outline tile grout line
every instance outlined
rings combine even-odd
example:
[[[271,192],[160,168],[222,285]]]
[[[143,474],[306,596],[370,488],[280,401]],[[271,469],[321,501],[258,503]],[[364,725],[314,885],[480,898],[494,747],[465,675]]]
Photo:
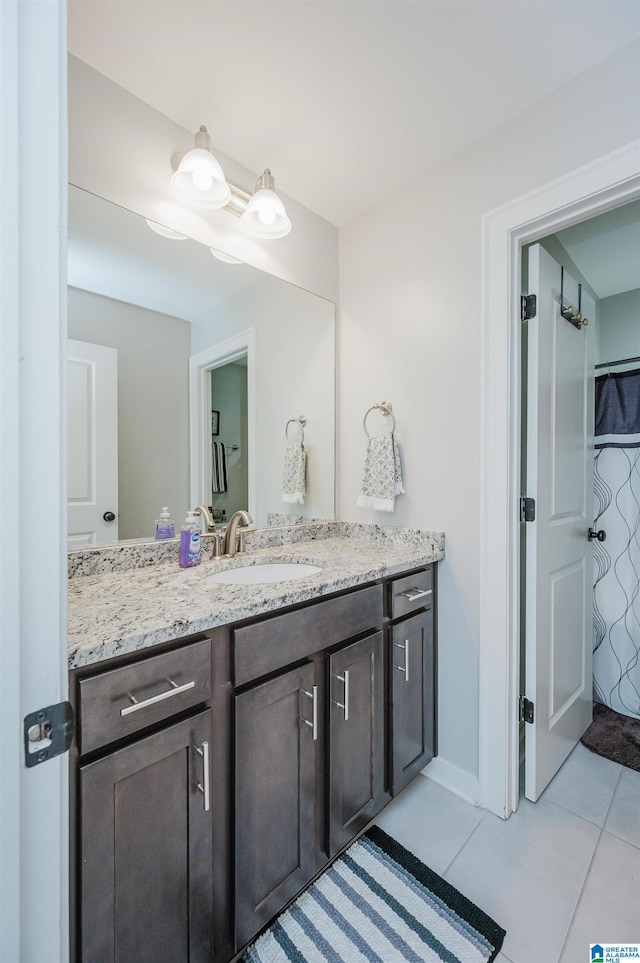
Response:
[[[457,858],[475,833],[486,817],[487,811],[485,810],[475,826],[470,831],[466,837],[462,842],[442,873],[442,877],[446,878],[446,873],[448,873]]]
[[[583,881],[578,898],[573,911],[560,952],[559,961],[562,961],[563,956],[581,901],[583,897],[586,886],[589,879],[596,853],[604,831],[604,827],[607,819],[622,776],[622,767],[621,765],[616,781],[602,824],[599,828],[598,836]]]

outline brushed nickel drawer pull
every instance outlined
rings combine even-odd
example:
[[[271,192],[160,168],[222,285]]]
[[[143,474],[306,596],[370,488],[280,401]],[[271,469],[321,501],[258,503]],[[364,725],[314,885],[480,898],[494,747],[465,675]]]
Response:
[[[197,789],[203,793],[204,812],[208,812],[210,808],[210,772],[209,745],[208,741],[203,741],[202,748],[196,746],[196,751],[203,759],[203,784],[197,782]]]
[[[413,589],[409,589],[399,594],[404,597],[406,597],[409,601],[413,601],[426,596],[432,595],[432,589],[426,590],[420,590],[415,588]]]
[[[344,676],[335,675],[335,678],[344,683],[344,704],[335,700],[335,704],[339,707],[344,709],[344,722],[349,720],[350,685],[349,676],[350,670],[344,670]]]
[[[409,638],[404,639],[404,644],[398,643],[393,644],[398,648],[404,650],[404,665],[396,665],[394,662],[394,668],[404,672],[405,676],[405,682],[409,682]]]
[[[179,686],[171,680],[168,680],[172,688],[160,694],[139,702],[136,699],[133,695],[128,694],[132,704],[120,710],[120,715],[124,717],[134,712],[152,705],[182,693],[195,687],[195,680]]]
[[[312,686],[312,693],[306,690],[302,690],[305,695],[313,700],[312,717],[312,721],[305,719],[302,720],[304,724],[312,728],[313,732],[313,740],[317,742],[318,732],[317,688],[318,689],[317,685]]]

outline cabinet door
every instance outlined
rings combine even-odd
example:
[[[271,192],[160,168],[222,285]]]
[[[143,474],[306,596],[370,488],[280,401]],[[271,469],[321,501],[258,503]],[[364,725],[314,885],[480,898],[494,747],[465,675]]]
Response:
[[[391,784],[392,794],[397,794],[433,758],[435,750],[435,699],[433,611],[431,608],[391,627],[390,661],[391,685]]]
[[[318,691],[314,681],[314,666],[308,663],[258,685],[235,697],[235,727],[236,815],[235,838],[236,888],[236,944],[238,949],[249,941],[315,874],[315,749],[318,730]]]
[[[143,963],[210,962],[212,950],[212,854],[211,811],[209,804],[210,773],[205,774],[204,765],[211,742],[211,714],[208,710],[80,767],[80,944],[83,963]]]
[[[345,647],[327,657],[328,676],[327,689],[330,706],[329,716],[328,811],[328,855],[333,856],[357,834],[382,807],[384,788],[384,715],[383,636],[381,631]]]

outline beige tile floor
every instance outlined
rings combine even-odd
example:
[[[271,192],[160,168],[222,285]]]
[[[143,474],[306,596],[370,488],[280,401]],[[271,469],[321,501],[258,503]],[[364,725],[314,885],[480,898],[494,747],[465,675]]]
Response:
[[[377,823],[494,918],[508,931],[498,961],[507,963],[590,963],[589,943],[640,942],[640,774],[598,756],[579,744],[535,805],[522,797],[518,811],[505,821],[486,811],[473,807],[424,777],[419,777],[382,812]]]

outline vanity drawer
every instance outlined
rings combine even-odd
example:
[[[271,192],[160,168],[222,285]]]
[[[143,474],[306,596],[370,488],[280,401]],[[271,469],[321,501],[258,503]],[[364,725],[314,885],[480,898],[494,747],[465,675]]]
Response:
[[[382,585],[374,585],[336,598],[316,603],[298,610],[237,629],[233,633],[233,660],[235,685],[241,685],[281,668],[378,626],[382,624],[383,610]]]
[[[395,620],[419,609],[431,606],[433,597],[433,578],[432,565],[427,568],[391,581],[388,586],[388,611],[390,619]]]
[[[82,755],[114,742],[210,699],[212,682],[211,641],[205,638],[167,652],[138,661],[132,664],[81,679],[78,684],[79,748]]]

